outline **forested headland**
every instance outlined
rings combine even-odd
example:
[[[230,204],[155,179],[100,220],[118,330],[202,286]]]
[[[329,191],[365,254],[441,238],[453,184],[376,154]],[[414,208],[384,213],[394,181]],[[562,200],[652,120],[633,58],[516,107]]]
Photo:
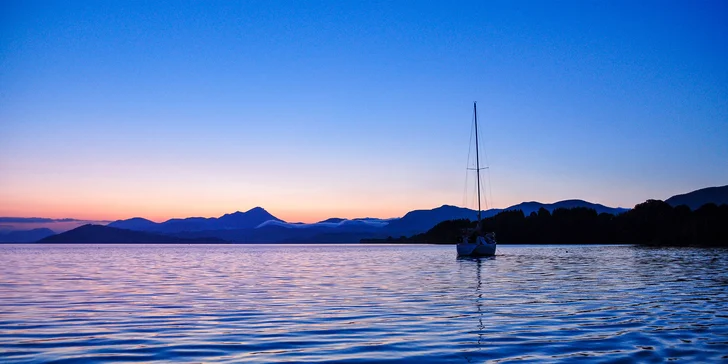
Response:
[[[685,205],[673,207],[667,203],[659,200],[649,200],[622,214],[615,215],[604,213],[599,214],[594,210],[589,208],[555,209],[552,213],[543,208],[527,216],[520,210],[508,210],[482,220],[482,230],[496,232],[498,244],[635,244],[681,246],[705,246],[728,247],[728,205],[709,203],[694,210]],[[409,237],[389,238],[382,240],[363,240],[362,242],[424,243],[441,244],[455,244],[461,236],[463,229],[474,228],[478,222],[464,219],[441,222],[425,233]]]

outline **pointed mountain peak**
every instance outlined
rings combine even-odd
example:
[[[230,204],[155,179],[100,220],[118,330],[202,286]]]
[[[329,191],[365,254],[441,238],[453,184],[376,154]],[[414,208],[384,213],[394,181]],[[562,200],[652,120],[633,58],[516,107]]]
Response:
[[[249,214],[267,213],[267,211],[261,207],[255,207],[253,208],[248,210],[244,212],[239,210],[236,211],[231,213],[227,213],[220,217],[220,218],[229,217],[238,217]]]
[[[226,214],[217,219],[216,224],[216,228],[228,229],[237,228],[237,229],[244,228],[252,228],[266,221],[271,220],[282,221],[271,214],[261,207],[256,207],[244,212],[237,211],[234,213]]]
[[[147,222],[152,223],[154,222],[150,220],[145,218],[139,217],[135,217],[124,220],[116,220],[118,221],[137,222]]]

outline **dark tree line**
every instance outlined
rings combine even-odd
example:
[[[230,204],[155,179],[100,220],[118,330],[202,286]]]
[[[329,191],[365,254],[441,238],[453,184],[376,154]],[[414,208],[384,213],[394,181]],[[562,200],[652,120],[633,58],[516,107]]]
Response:
[[[685,205],[673,207],[663,201],[649,200],[622,214],[614,215],[605,213],[597,214],[595,210],[587,208],[557,209],[551,213],[543,208],[527,216],[520,210],[504,211],[482,221],[483,230],[496,232],[498,243],[557,244],[597,244],[622,243],[656,245],[695,245],[728,247],[728,205],[707,204],[693,211]],[[440,223],[424,234],[419,234],[406,239],[397,239],[398,241],[434,243],[456,243],[464,228],[475,228],[476,222],[467,220],[453,220]]]

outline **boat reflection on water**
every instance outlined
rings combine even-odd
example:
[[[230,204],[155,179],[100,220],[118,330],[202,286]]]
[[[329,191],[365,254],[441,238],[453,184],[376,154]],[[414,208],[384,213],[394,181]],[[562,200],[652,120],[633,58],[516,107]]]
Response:
[[[461,264],[468,267],[474,266],[476,282],[474,300],[476,310],[475,311],[475,315],[478,319],[477,331],[477,344],[478,350],[481,350],[483,345],[485,345],[484,339],[485,325],[483,321],[485,312],[483,302],[484,299],[483,294],[483,285],[482,272],[484,263],[487,266],[489,262],[495,260],[497,256],[480,257],[464,256],[460,256],[456,259],[462,262]]]

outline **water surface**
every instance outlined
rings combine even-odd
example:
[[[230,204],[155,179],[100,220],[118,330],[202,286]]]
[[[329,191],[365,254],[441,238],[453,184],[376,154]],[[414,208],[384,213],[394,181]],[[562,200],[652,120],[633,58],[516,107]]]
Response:
[[[594,361],[659,362],[670,360],[697,362],[728,360],[728,251],[697,249],[652,249],[628,246],[499,246],[498,257],[477,259],[456,259],[454,246],[317,245],[163,246],[0,245],[0,362],[146,362],[155,360],[173,362],[385,362],[389,361],[446,362],[574,362],[589,358]]]

